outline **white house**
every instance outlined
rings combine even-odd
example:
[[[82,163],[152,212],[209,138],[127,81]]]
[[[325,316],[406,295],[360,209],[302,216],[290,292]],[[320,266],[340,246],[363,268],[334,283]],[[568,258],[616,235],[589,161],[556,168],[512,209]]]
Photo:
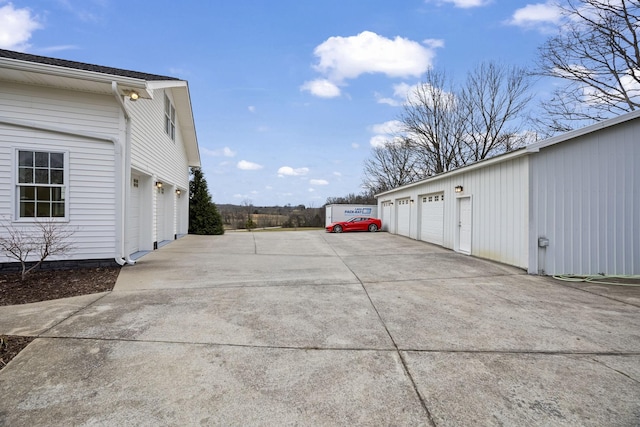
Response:
[[[520,267],[532,274],[573,274],[582,275],[603,274],[640,275],[640,110],[533,144],[524,148],[376,195],[384,230],[449,248],[455,251]]]
[[[188,83],[179,79],[4,50],[0,50],[0,218],[11,227],[32,227],[35,221],[60,221],[75,231],[72,237],[74,250],[64,259],[131,262],[131,255],[141,251],[149,251],[188,232],[188,200],[189,166],[199,167],[200,160]]]

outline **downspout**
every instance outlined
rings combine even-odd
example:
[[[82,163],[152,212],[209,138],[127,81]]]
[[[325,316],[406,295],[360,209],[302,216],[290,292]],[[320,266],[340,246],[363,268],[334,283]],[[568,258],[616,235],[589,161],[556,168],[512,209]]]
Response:
[[[116,257],[116,262],[120,265],[127,264],[134,265],[135,261],[131,259],[126,248],[127,215],[130,196],[131,166],[131,122],[130,117],[122,98],[119,93],[117,82],[112,81],[112,91],[124,115],[125,121],[125,140],[124,145],[121,149],[121,156],[124,156],[124,161],[120,163],[124,168],[124,182],[120,184],[120,189],[123,190],[124,197],[120,204],[119,221],[120,227],[117,231],[119,235],[119,253]],[[122,173],[118,173],[118,179],[122,179]]]

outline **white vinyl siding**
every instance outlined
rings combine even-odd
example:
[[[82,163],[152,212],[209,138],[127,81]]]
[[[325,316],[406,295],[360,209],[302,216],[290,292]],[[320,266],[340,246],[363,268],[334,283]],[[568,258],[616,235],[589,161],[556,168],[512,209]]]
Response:
[[[58,128],[109,136],[117,136],[117,125],[121,112],[112,95],[101,95],[42,87],[19,85],[7,82],[2,82],[0,90],[0,117],[40,123]]]
[[[74,249],[68,259],[107,259],[113,257],[115,248],[115,209],[116,201],[114,173],[115,156],[113,144],[53,133],[0,125],[0,170],[13,171],[11,151],[26,149],[42,151],[59,151],[62,146],[68,154],[68,179],[66,199],[68,204],[68,226],[75,231],[72,237]],[[16,197],[10,195],[4,199],[12,202],[2,204],[0,215],[6,218],[12,216],[19,202]],[[11,188],[11,174],[1,174],[0,187]],[[30,227],[31,222],[14,222],[15,227]]]
[[[158,180],[180,188],[188,188],[189,177],[188,172],[188,162],[180,130],[180,117],[176,116],[176,127],[175,144],[164,131],[162,123],[164,119],[164,98],[162,89],[155,92],[153,100],[141,99],[135,102],[128,103],[128,107],[135,118],[132,122],[132,132],[131,163],[133,168],[152,176],[156,176]],[[171,92],[167,90],[169,97]]]
[[[71,132],[67,133],[9,124],[0,124],[0,172],[0,205],[0,217],[15,219],[19,202],[17,195],[15,171],[18,151],[65,152],[65,196],[68,226],[75,231],[72,237],[74,250],[66,259],[112,259],[115,252],[116,185],[115,178],[115,148],[113,142],[71,135],[75,132],[84,132],[111,138],[123,137],[119,120],[119,110],[112,96],[68,91],[3,82],[0,86],[0,117],[36,126],[40,125]],[[15,227],[32,227],[32,220],[12,222]]]
[[[127,104],[135,118],[132,122],[132,133],[131,160],[132,168],[153,177],[157,181],[163,182],[165,193],[160,198],[156,192],[153,197],[154,206],[153,215],[153,231],[152,242],[158,242],[171,239],[180,232],[178,218],[188,218],[188,203],[178,203],[175,188],[189,188],[189,175],[187,155],[180,130],[180,117],[176,114],[174,118],[175,122],[175,142],[165,132],[165,127],[158,125],[166,119],[165,111],[165,95],[173,103],[171,89],[155,91],[153,100],[144,99]],[[159,218],[163,224],[158,224]],[[179,213],[175,209],[180,209]]]

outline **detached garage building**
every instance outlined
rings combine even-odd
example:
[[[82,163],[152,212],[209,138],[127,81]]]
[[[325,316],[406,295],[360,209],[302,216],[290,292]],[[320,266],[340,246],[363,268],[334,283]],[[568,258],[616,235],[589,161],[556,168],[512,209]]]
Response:
[[[609,274],[640,275],[640,110],[530,145],[521,149],[376,195],[383,225],[389,232],[446,247],[455,251],[520,267],[532,274]]]

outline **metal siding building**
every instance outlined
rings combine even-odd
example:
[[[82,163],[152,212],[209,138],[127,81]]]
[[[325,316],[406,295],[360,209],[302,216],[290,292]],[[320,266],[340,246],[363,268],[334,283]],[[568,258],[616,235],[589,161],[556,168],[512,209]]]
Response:
[[[439,245],[460,252],[520,267],[533,274],[640,274],[640,141],[640,112],[634,112],[533,144],[528,147],[376,195],[383,222],[383,230]],[[462,192],[456,192],[455,187],[462,187]]]
[[[531,156],[532,168],[532,197],[533,215],[531,226],[532,249],[529,271],[551,274],[640,274],[640,120],[635,113],[633,119],[560,143],[546,146]],[[548,238],[549,246],[545,248],[537,248],[537,237]]]

